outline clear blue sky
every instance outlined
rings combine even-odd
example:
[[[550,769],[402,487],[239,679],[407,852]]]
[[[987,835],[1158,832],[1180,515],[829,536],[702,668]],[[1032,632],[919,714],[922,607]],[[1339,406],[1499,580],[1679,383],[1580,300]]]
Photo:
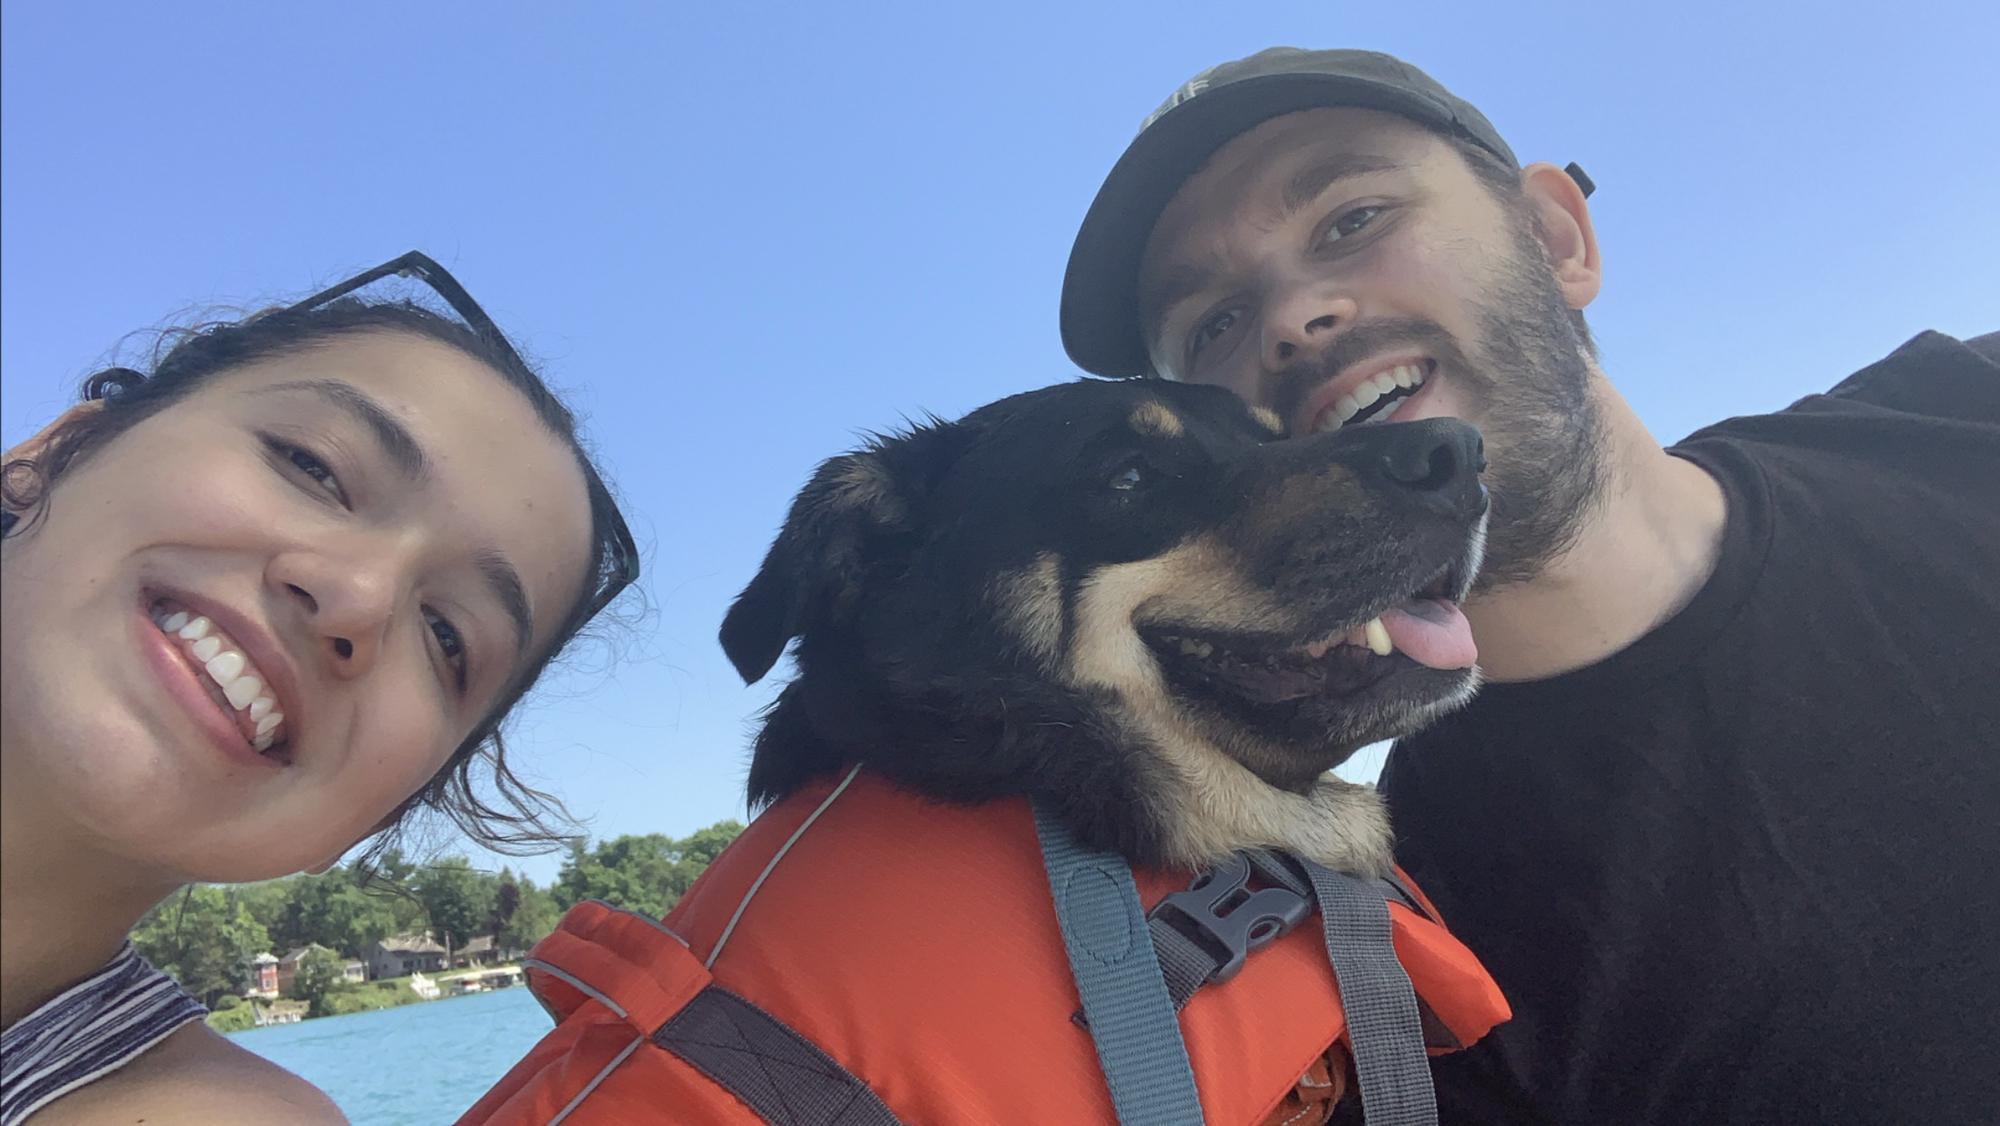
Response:
[[[557,679],[517,727],[517,758],[604,834],[688,830],[740,814],[749,721],[770,691],[741,687],[713,640],[725,605],[752,573],[790,497],[816,461],[911,413],[956,414],[1001,395],[1072,376],[1056,335],[1055,302],[1067,250],[1089,198],[1142,116],[1193,71],[1274,44],[1367,46],[1402,54],[1484,109],[1525,159],[1580,160],[1600,185],[1593,202],[1608,282],[1591,315],[1609,372],[1663,439],[1821,389],[1927,327],[1966,336],[2000,328],[2000,101],[1990,55],[2000,27],[1991,3],[1907,3],[1846,11],[1824,4],[951,4],[97,3],[9,2],[0,31],[0,417],[10,444],[52,415],[121,336],[206,306],[287,296],[415,247],[441,258],[572,395],[645,543],[653,611],[608,674],[581,667]]]

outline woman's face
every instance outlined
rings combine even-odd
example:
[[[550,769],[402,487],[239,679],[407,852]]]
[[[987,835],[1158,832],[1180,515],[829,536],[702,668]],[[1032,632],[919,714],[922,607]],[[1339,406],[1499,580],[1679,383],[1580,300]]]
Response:
[[[242,881],[274,877],[330,859],[361,838],[437,772],[571,611],[585,578],[592,526],[585,484],[572,454],[497,373],[453,348],[405,333],[375,332],[348,336],[213,376],[186,398],[137,424],[71,468],[52,488],[43,521],[5,541],[0,682],[8,796],[68,819],[101,849],[153,867],[173,880]]]

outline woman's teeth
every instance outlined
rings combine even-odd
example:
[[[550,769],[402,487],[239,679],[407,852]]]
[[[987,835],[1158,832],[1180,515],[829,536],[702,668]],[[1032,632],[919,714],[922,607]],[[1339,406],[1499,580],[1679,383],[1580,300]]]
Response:
[[[267,751],[283,739],[284,714],[276,709],[276,699],[266,690],[267,682],[239,648],[207,618],[163,605],[155,605],[152,618],[162,632],[185,643],[186,651],[200,664],[213,686],[212,694],[237,712],[246,713],[253,732],[250,743],[257,752]]]
[[[1316,433],[1335,430],[1362,415],[1362,422],[1375,414],[1377,402],[1400,391],[1406,396],[1423,385],[1426,375],[1424,361],[1388,369],[1363,380],[1350,392],[1341,396],[1323,410],[1313,421],[1309,432]]]

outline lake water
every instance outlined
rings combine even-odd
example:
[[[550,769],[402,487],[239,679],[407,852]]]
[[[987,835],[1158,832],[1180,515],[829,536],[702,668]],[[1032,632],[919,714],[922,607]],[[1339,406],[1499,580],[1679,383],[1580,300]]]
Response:
[[[519,986],[498,991],[246,1031],[230,1037],[238,1044],[298,1074],[327,1092],[356,1126],[440,1126],[451,1123],[552,1028],[551,1020],[527,988]]]

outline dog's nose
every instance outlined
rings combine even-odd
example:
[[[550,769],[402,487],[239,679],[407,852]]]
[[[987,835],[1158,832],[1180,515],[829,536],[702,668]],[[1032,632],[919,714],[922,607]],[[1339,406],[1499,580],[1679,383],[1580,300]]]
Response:
[[[1478,479],[1485,466],[1482,437],[1474,427],[1456,420],[1443,418],[1356,428],[1350,436],[1373,447],[1360,464],[1372,467],[1380,482],[1399,492],[1442,508],[1472,510],[1483,504],[1484,491]]]

